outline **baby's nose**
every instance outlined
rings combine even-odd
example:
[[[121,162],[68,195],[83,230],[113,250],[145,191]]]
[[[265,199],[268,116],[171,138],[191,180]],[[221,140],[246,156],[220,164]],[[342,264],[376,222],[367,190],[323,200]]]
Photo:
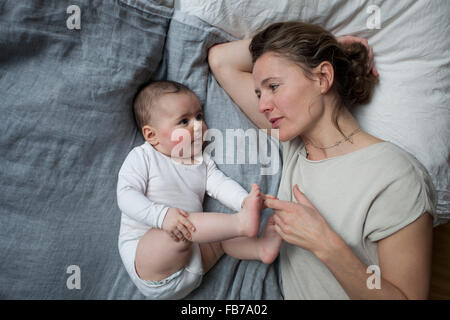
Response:
[[[194,135],[196,139],[197,137],[202,135],[202,129],[203,125],[202,121],[195,121],[194,124]]]
[[[198,120],[194,122],[194,131],[199,132],[197,131],[201,132],[203,130],[203,126],[204,124],[202,120]]]

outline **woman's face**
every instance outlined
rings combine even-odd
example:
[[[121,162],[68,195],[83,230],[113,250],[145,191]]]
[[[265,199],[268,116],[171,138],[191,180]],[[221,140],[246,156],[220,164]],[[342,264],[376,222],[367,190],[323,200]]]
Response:
[[[285,58],[279,56],[269,51],[256,60],[253,69],[253,74],[255,86],[255,91],[259,99],[259,112],[263,113],[272,124],[272,129],[279,129],[279,141],[288,141],[296,137],[310,129],[323,112],[323,107],[318,103],[321,96],[320,91],[320,87],[317,82],[310,79],[305,76],[303,70],[295,63]]]

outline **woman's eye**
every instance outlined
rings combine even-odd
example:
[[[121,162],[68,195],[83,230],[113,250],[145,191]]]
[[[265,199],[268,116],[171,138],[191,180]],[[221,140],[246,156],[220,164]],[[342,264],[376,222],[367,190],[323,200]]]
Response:
[[[278,88],[280,86],[277,84],[270,84],[269,87],[272,91]]]

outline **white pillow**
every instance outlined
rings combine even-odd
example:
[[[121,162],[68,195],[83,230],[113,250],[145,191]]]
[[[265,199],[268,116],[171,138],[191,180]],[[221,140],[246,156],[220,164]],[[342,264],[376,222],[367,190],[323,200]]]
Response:
[[[390,141],[400,146],[412,154],[426,167],[432,178],[438,194],[437,212],[440,218],[439,223],[446,222],[450,217],[449,165],[450,151],[450,8],[448,0],[390,1],[370,1],[322,0],[318,1],[300,0],[260,0],[256,1],[232,0],[207,1],[201,0],[175,0],[175,9],[194,15],[209,23],[226,31],[237,38],[249,37],[261,28],[277,21],[297,20],[314,23],[323,26],[337,36],[342,35],[353,35],[368,39],[374,51],[376,67],[380,74],[380,82],[370,103],[358,108],[354,113],[364,130],[382,139]]]

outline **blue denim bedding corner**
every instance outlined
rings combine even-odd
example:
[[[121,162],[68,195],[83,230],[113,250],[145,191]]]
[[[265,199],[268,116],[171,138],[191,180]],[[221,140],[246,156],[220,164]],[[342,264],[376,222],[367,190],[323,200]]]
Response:
[[[208,127],[220,130],[254,128],[223,91],[209,72],[206,58],[208,48],[216,43],[232,40],[230,36],[198,19],[178,12],[174,15],[172,9],[147,0],[109,1],[76,1],[80,12],[79,29],[73,26],[75,11],[67,9],[72,3],[61,1],[4,1],[0,2],[0,95],[1,99],[0,144],[0,299],[145,299],[132,283],[121,262],[117,246],[120,218],[116,200],[117,173],[128,152],[143,141],[134,123],[131,104],[138,87],[152,79],[170,79],[184,83],[195,91],[203,104]],[[256,261],[240,261],[225,255],[204,278],[203,284],[186,298],[193,299],[282,299],[278,262],[268,266]],[[260,165],[226,163],[217,164],[224,172],[238,181],[248,190],[251,182],[257,182],[265,193],[277,194],[280,174],[260,175]],[[206,198],[205,210],[230,211],[214,200]],[[263,212],[263,223],[271,212]]]

